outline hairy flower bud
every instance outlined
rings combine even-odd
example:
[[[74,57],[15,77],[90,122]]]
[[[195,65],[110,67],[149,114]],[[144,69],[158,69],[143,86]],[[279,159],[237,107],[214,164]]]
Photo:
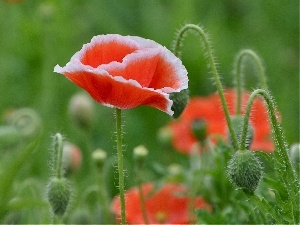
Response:
[[[133,149],[134,160],[135,159],[139,167],[139,168],[143,166],[145,159],[146,158],[148,154],[148,150],[145,146],[141,145],[138,146]]]
[[[60,216],[64,215],[67,209],[70,200],[71,194],[71,190],[69,185],[66,179],[65,178],[61,178],[53,177],[50,181],[47,187],[47,196],[53,211],[54,215]]]
[[[254,155],[254,153],[248,150],[238,150],[240,151],[235,152],[232,159],[230,160],[228,165],[227,172],[232,183],[236,185],[236,186],[247,190],[250,192],[254,192],[256,189],[261,179],[263,173],[263,169],[261,163],[258,158]]]
[[[69,106],[69,113],[72,119],[79,127],[84,129],[88,129],[91,127],[95,117],[95,109],[94,104],[92,100],[87,94],[83,93],[78,93],[73,96],[70,101]]]
[[[170,98],[173,102],[173,104],[171,108],[174,112],[173,116],[174,118],[178,118],[181,114],[185,108],[189,100],[189,90],[187,89],[185,89],[179,92],[175,92],[170,94]]]
[[[242,137],[243,128],[244,120],[244,116],[240,115],[236,115],[231,118],[233,128],[237,136],[238,141],[240,144]],[[246,136],[245,148],[248,150],[252,142],[253,138],[253,129],[251,124],[249,121],[248,128]],[[228,130],[228,135],[227,135],[231,145],[233,146],[233,142],[232,137],[229,131]]]

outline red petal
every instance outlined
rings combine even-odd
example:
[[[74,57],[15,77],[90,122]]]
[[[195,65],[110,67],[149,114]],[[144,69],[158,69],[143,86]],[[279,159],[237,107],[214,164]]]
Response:
[[[114,61],[121,62],[125,56],[133,52],[138,49],[138,46],[132,41],[128,38],[124,38],[119,35],[100,35],[93,38],[91,42],[83,47],[82,52],[82,56],[79,58],[82,64],[91,66],[95,68],[103,64],[107,64]]]
[[[123,109],[127,109],[135,107],[141,105],[145,105],[157,108],[171,115],[172,115],[171,106],[171,102],[168,98],[167,94],[157,91],[145,88],[140,87],[133,82],[127,82],[120,77],[113,77],[105,75],[99,75],[89,72],[85,72],[81,71],[83,72],[64,73],[65,76],[84,89],[98,102],[105,105],[112,106]]]

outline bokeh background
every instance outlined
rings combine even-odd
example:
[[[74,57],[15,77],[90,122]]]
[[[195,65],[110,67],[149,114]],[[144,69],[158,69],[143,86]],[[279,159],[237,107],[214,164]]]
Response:
[[[75,52],[81,49],[82,45],[89,42],[93,36],[100,34],[114,33],[139,36],[154,40],[170,49],[176,33],[183,24],[190,23],[199,24],[204,27],[210,37],[218,64],[218,69],[225,87],[233,87],[233,64],[235,55],[243,48],[249,48],[257,52],[264,62],[269,87],[278,105],[278,110],[281,114],[282,125],[290,144],[299,142],[299,0],[253,0],[249,1],[237,0],[211,0],[207,1],[195,0],[71,0],[30,0],[18,1],[0,0],[0,114],[3,118],[6,112],[12,108],[31,107],[39,113],[43,122],[43,134],[39,150],[33,155],[33,159],[24,176],[35,176],[47,181],[49,154],[51,135],[60,132],[86,152],[83,135],[70,119],[68,112],[68,104],[72,95],[81,90],[62,75],[54,73],[53,69],[56,64],[64,66]],[[157,136],[158,129],[172,119],[163,112],[146,106],[124,111],[124,141],[126,145],[124,154],[127,161],[128,173],[127,186],[130,186],[132,149],[141,144],[145,145],[150,151],[148,162],[158,162],[166,165],[175,162],[186,163],[187,157],[167,148],[159,143]],[[217,91],[211,79],[199,40],[192,34],[185,39],[182,51],[182,60],[188,71],[191,96],[208,95]],[[114,133],[115,127],[113,109],[96,104],[96,119],[93,127],[91,148],[104,148],[110,156],[115,154],[114,143]],[[250,91],[257,86],[257,80],[251,70],[247,70],[246,87]],[[112,196],[116,191],[111,191]]]

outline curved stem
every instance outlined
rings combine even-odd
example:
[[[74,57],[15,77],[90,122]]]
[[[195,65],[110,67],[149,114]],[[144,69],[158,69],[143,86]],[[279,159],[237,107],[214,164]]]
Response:
[[[275,110],[275,104],[270,94],[266,90],[260,89],[255,89],[250,96],[246,109],[244,120],[242,135],[240,149],[245,149],[246,133],[247,135],[248,124],[251,108],[255,98],[260,95],[264,100],[266,104],[268,111],[269,119],[271,123],[274,140],[279,157],[280,157],[279,162],[285,166],[284,176],[282,177],[285,182],[285,185],[289,186],[291,182],[295,183],[293,190],[287,186],[287,189],[293,201],[295,200],[298,191],[299,185],[299,181],[297,181],[297,178],[288,155],[288,149],[284,134],[280,125],[277,121]]]
[[[211,69],[214,78],[218,93],[220,97],[222,105],[225,115],[229,130],[233,140],[233,145],[235,149],[238,149],[238,140],[233,128],[230,117],[229,111],[226,102],[224,94],[222,85],[216,68],[216,64],[214,58],[212,50],[209,43],[208,38],[206,34],[201,27],[198,26],[193,24],[188,24],[181,28],[181,29],[178,34],[174,44],[174,53],[177,57],[179,54],[179,49],[181,45],[184,38],[185,33],[188,31],[196,31],[201,37],[202,43],[203,43],[206,50],[206,54],[208,59],[210,69]]]
[[[125,225],[126,223],[125,205],[124,182],[124,178],[123,161],[122,142],[122,128],[121,117],[122,117],[121,113],[121,109],[116,108],[115,113],[116,111],[116,122],[117,142],[117,147],[118,163],[119,183],[119,190],[121,206],[121,223]]]
[[[237,92],[236,113],[237,115],[241,114],[242,96],[243,78],[243,72],[242,72],[245,60],[244,60],[247,56],[251,58],[254,62],[257,70],[258,76],[258,78],[260,82],[261,87],[267,90],[268,88],[265,74],[263,65],[260,58],[259,57],[253,50],[247,49],[243,49],[245,50],[240,51],[237,56],[235,60],[234,67],[234,71],[236,86]]]

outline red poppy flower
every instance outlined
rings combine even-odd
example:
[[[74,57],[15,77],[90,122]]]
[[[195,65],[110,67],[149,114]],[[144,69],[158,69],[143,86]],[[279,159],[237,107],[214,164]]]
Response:
[[[186,196],[187,189],[185,186],[177,184],[171,184],[171,183],[163,185],[160,189],[155,192],[154,190],[155,186],[151,183],[147,183],[142,186],[142,188],[145,198],[145,206],[148,219],[150,224],[188,224],[194,222],[195,218],[190,218],[188,208],[189,200]],[[142,215],[141,204],[138,192],[138,188],[134,187],[126,192],[126,219],[128,223],[133,224],[144,224],[145,222]],[[120,199],[117,195],[113,200],[111,207],[117,218],[120,218],[121,214],[120,205]],[[211,212],[211,206],[204,201],[201,197],[197,197],[195,203],[195,209],[205,209]]]
[[[200,119],[206,122],[207,128],[207,135],[215,134],[226,137],[227,130],[227,126],[224,113],[222,108],[220,99],[218,94],[213,94],[207,97],[197,97],[191,98],[187,106],[178,120],[173,121],[168,125],[171,130],[172,136],[172,143],[177,150],[183,153],[189,153],[197,140],[192,131],[191,128],[193,121]],[[250,119],[254,131],[254,135],[251,147],[252,150],[262,150],[268,152],[272,152],[274,148],[273,142],[271,139],[271,128],[268,119],[268,117],[266,108],[262,99],[256,98],[253,104]],[[231,115],[234,115],[235,104],[236,98],[236,94],[234,90],[225,90],[225,98]],[[243,114],[246,107],[246,104],[249,98],[249,93],[244,92],[242,95],[242,106],[243,104],[242,112]]]
[[[145,105],[157,108],[173,116],[173,111],[171,110],[172,102],[169,98],[169,94],[173,92],[178,92],[188,87],[187,71],[180,60],[172,53],[167,49],[154,41],[134,36],[123,36],[114,34],[95,36],[90,43],[84,45],[82,49],[74,55],[65,67],[55,66],[54,72],[60,73],[85,90],[98,102],[105,105],[122,109],[129,109],[141,105]]]

